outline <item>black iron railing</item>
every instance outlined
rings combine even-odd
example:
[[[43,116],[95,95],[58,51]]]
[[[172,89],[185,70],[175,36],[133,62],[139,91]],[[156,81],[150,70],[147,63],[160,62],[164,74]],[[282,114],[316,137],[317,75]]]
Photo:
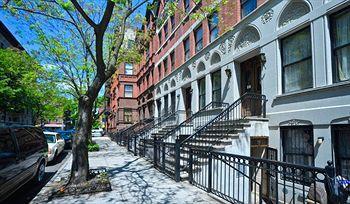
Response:
[[[212,102],[207,105],[181,123],[176,127],[166,133],[161,139],[166,142],[175,142],[175,139],[183,138],[186,137],[186,138],[194,133],[198,129],[203,126],[207,123],[217,115],[224,109],[228,107],[229,103],[219,102]]]
[[[137,154],[137,150],[140,150],[140,154],[145,155],[147,150],[149,146],[148,146],[146,141],[149,140],[153,140],[153,137],[157,137],[157,134],[164,128],[177,126],[179,119],[180,114],[184,113],[184,111],[180,110],[173,112],[159,119],[152,124],[149,125],[142,129],[137,133],[135,133],[128,143],[130,143],[130,147],[134,149],[130,150],[136,155]]]
[[[325,169],[308,166],[298,165],[259,158],[255,158],[201,149],[190,149],[189,166],[189,182],[230,202],[237,203],[321,203],[320,193],[315,191],[326,190],[323,184],[325,182],[326,174]],[[307,182],[301,182],[301,179],[309,181]]]
[[[241,128],[241,120],[247,117],[252,116],[266,117],[266,97],[263,95],[252,93],[245,93],[245,94],[228,107],[215,117],[208,123],[204,126],[200,127],[195,133],[187,137],[180,140],[181,146],[187,143],[191,143],[191,145],[207,147],[211,147],[216,142],[224,138],[228,138],[237,132],[237,129]]]

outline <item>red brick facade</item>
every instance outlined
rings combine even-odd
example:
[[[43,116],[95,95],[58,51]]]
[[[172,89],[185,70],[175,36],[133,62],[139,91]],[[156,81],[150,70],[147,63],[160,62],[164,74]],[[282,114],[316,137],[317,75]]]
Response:
[[[134,73],[130,74],[126,74],[125,69],[125,64],[122,64],[118,70],[118,72],[112,77],[109,92],[109,98],[108,102],[107,107],[109,107],[109,114],[108,118],[107,125],[109,131],[114,131],[122,129],[134,123],[139,121],[139,117],[137,107],[137,100],[138,92],[137,81],[137,77]],[[124,90],[126,86],[132,86],[132,92]]]
[[[148,32],[153,29],[155,33],[149,44],[149,51],[144,53],[143,61],[139,64],[139,68],[137,71],[139,92],[140,94],[138,98],[140,114],[141,119],[151,117],[154,112],[154,103],[153,99],[154,91],[154,84],[156,84],[165,77],[172,71],[179,67],[186,62],[184,55],[183,37],[189,33],[190,45],[190,55],[191,57],[195,55],[195,37],[194,30],[201,26],[203,29],[203,47],[210,45],[210,39],[209,22],[207,18],[196,26],[196,20],[189,19],[183,12],[177,12],[174,14],[175,24],[172,28],[171,17],[168,17],[161,27],[157,27],[152,12],[147,12],[146,17],[148,25],[143,28],[143,32]],[[227,3],[221,6],[218,12],[219,20],[218,31],[219,29],[219,36],[221,35],[240,21],[241,17],[241,0],[229,0]],[[161,15],[163,11],[165,0],[160,0],[158,4],[156,15]],[[194,1],[190,1],[191,12],[198,10],[201,5],[195,5]],[[170,53],[174,53],[175,58],[174,60],[175,64],[172,70],[170,57]],[[179,0],[178,5],[179,8],[183,8],[184,0]],[[256,4],[259,6],[267,0],[257,0]],[[165,25],[167,25],[168,35],[165,37]],[[204,7],[210,1],[202,1]],[[166,61],[167,66],[163,65]],[[168,60],[164,61],[165,57]]]

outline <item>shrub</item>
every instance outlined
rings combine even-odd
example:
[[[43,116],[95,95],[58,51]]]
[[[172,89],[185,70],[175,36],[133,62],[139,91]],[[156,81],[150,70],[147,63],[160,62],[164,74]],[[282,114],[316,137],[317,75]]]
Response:
[[[99,145],[97,143],[93,142],[92,142],[88,144],[88,151],[91,152],[99,151]]]

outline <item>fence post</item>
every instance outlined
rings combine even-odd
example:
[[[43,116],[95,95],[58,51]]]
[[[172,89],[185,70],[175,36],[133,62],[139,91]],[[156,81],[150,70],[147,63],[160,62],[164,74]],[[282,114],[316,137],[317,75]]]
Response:
[[[212,155],[210,150],[208,153],[208,187],[207,192],[211,192],[212,190]]]
[[[127,150],[130,151],[130,139],[128,135],[127,138]]]
[[[137,142],[136,134],[134,137],[134,156],[137,156],[137,147],[136,140]]]
[[[178,182],[180,181],[180,140],[178,139],[176,139],[175,148],[175,181]]]
[[[158,138],[154,137],[153,142],[153,161],[155,169],[157,166],[157,143],[156,145],[157,141],[157,139]]]
[[[165,153],[166,149],[165,142],[162,142],[162,171],[165,172]]]
[[[266,100],[267,99],[263,98],[263,111],[262,109],[263,113],[263,118],[266,118]]]
[[[191,185],[193,181],[193,151],[191,147],[189,150],[189,181]]]

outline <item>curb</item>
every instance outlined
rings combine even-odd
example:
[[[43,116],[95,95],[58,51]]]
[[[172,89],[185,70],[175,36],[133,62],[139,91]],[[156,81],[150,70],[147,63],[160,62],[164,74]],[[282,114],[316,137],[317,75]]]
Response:
[[[60,167],[57,171],[53,176],[40,191],[34,198],[30,203],[31,204],[35,204],[39,203],[48,202],[48,197],[49,195],[47,191],[51,190],[50,189],[50,187],[54,182],[58,176],[63,170],[67,165],[69,161],[70,161],[72,157],[72,153],[71,152],[69,156],[66,160]]]

